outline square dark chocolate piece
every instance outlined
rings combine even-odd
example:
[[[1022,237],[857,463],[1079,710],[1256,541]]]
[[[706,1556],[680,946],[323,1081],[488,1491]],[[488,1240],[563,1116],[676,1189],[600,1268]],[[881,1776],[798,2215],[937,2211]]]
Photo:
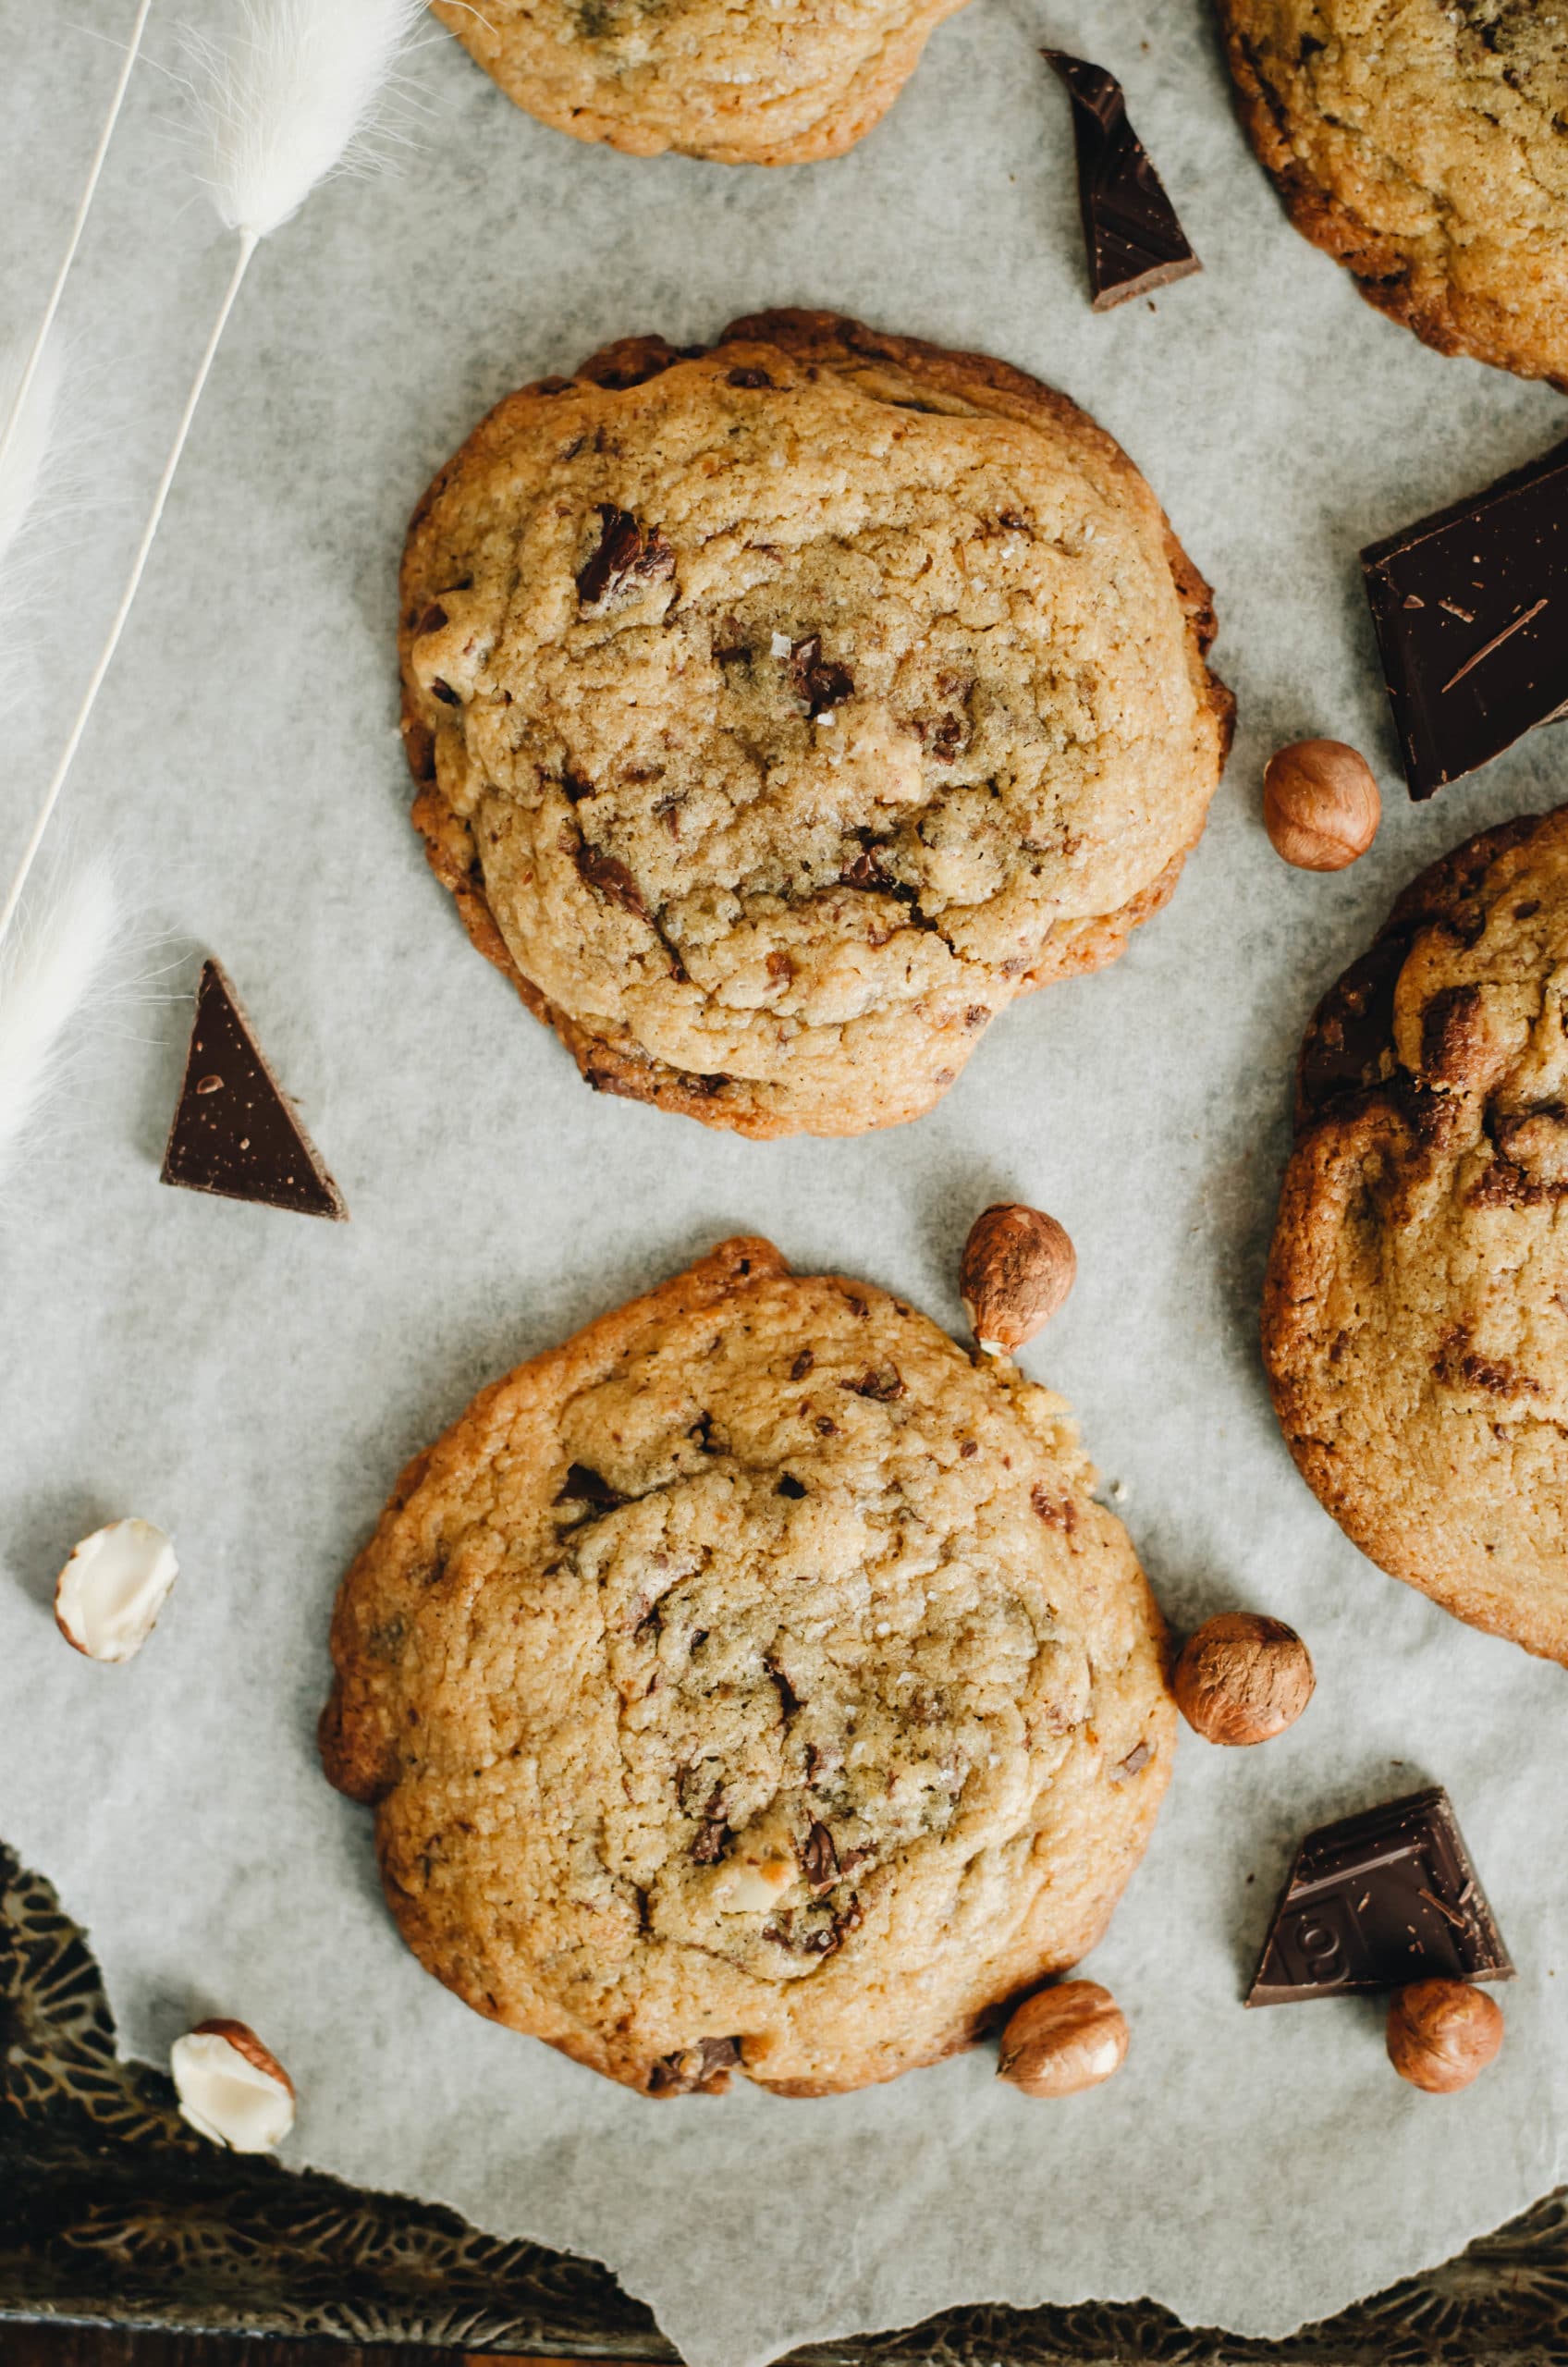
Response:
[[[1072,98],[1079,188],[1094,309],[1102,311],[1201,269],[1147,153],[1128,121],[1122,87],[1108,70],[1052,48],[1041,53],[1066,87]]]
[[[1314,1831],[1302,1843],[1278,1905],[1246,2005],[1257,2006],[1398,1986],[1428,1977],[1490,1981],[1512,1978],[1514,1970],[1469,1858],[1446,1793],[1432,1787]]]
[[[1495,757],[1527,731],[1568,715],[1568,441],[1481,493],[1362,551],[1362,564],[1404,771],[1412,799],[1421,800]]]

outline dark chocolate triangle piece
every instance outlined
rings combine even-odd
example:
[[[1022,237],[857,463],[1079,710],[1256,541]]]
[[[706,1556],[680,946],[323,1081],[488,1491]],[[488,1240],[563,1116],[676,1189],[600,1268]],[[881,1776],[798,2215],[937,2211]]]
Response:
[[[1568,714],[1568,441],[1473,497],[1366,549],[1360,554],[1403,767],[1411,798],[1420,800],[1495,757],[1526,732]]]
[[[342,1197],[271,1073],[231,983],[218,963],[209,959],[202,969],[183,1086],[169,1134],[160,1178],[165,1184],[337,1220],[349,1218]]]
[[[1121,86],[1108,70],[1052,48],[1041,52],[1068,90],[1072,101],[1078,177],[1094,310],[1102,311],[1201,269],[1147,153],[1128,120]]]
[[[1427,1978],[1493,1981],[1512,1978],[1514,1971],[1445,1793],[1435,1787],[1386,1804],[1310,1833],[1301,1844],[1273,1919],[1246,2005],[1259,2006],[1396,1986]]]

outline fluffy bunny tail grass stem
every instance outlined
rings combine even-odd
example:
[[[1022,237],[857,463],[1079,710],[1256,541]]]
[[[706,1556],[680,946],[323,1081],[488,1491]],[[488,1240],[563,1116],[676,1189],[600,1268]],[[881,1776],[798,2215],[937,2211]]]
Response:
[[[61,1037],[101,975],[119,932],[120,904],[110,865],[99,856],[70,872],[36,910],[32,901],[0,953],[0,1179],[16,1164],[27,1133],[49,1095]]]
[[[29,403],[29,399],[81,239],[141,43],[153,0],[140,1],[120,71],[68,238],[42,320],[0,429],[0,471],[3,467]]]
[[[118,607],[0,914],[0,946],[11,923],[133,607],[204,387],[231,313],[258,242],[253,233],[241,237],[233,272],[190,391]]]

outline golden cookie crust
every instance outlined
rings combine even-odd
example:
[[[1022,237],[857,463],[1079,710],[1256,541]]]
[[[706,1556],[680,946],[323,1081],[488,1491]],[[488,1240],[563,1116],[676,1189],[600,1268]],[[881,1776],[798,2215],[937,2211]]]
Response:
[[[563,1038],[591,1084],[752,1135],[851,1134],[915,1117],[941,1098],[997,1012],[1036,985],[1103,964],[1169,896],[1203,825],[1229,741],[1232,701],[1204,663],[1215,628],[1211,601],[1145,483],[1115,442],[1064,397],[998,362],[878,334],[836,314],[778,312],[737,321],[708,352],[635,337],[502,401],[438,476],[415,512],[403,564],[400,651],[415,821],[474,941]]]
[[[1150,1836],[1175,1746],[1163,1626],[1124,1530],[1089,1495],[1094,1479],[1063,1401],[1002,1366],[976,1366],[925,1317],[865,1283],[792,1274],[771,1244],[741,1237],[485,1390],[435,1446],[412,1461],[340,1591],[331,1634],[337,1681],[321,1725],[324,1768],[337,1788],[376,1808],[377,1849],[390,1907],[420,1960],[475,2009],[651,2095],[724,2088],[731,2069],[790,2095],[821,2095],[886,2079],[966,2045],[1000,2005],[1093,1946]]]
[[[1262,1322],[1264,1354],[1279,1420],[1300,1469],[1332,1516],[1370,1558],[1469,1623],[1564,1662],[1568,1650],[1568,807],[1483,833],[1421,875],[1401,899],[1371,948],[1324,998],[1305,1036],[1299,1076],[1297,1145],[1287,1170],[1267,1275]]]
[[[1568,380],[1568,0],[1219,0],[1243,121],[1299,229],[1354,273],[1365,296],[1442,353],[1470,355],[1523,376]]]
[[[644,156],[673,151],[718,162],[774,166],[811,161],[844,153],[886,113],[916,67],[929,34],[965,0],[774,0],[739,9],[722,0],[484,0],[484,7],[431,0],[435,11],[514,103],[541,120],[582,139]]]

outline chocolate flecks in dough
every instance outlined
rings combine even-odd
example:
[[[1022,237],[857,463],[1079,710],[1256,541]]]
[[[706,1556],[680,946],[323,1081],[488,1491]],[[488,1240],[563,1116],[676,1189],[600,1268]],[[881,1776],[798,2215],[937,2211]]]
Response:
[[[1409,793],[1419,801],[1494,758],[1529,730],[1568,715],[1568,446],[1566,442],[1475,496],[1362,551],[1363,569]]]
[[[161,1173],[164,1184],[341,1221],[348,1219],[347,1206],[269,1069],[230,980],[215,960],[203,963],[182,1092],[170,1130]]]
[[[621,861],[598,848],[582,844],[576,852],[575,863],[580,876],[587,885],[609,901],[618,904],[637,919],[646,922],[650,917],[641,891],[628,866]]]
[[[905,1396],[905,1385],[896,1367],[889,1365],[868,1370],[858,1379],[840,1381],[839,1386],[845,1391],[873,1401],[885,1404],[894,1402]]]
[[[820,636],[815,634],[792,645],[789,666],[790,681],[797,695],[804,702],[809,716],[815,720],[853,695],[854,685],[852,674],[845,666],[823,659]]]
[[[741,2063],[741,2045],[737,2038],[706,2039],[655,2064],[648,2078],[648,2094],[655,2096],[724,2093],[729,2087],[729,2073]]]
[[[644,529],[632,515],[607,504],[600,504],[601,535],[597,547],[575,577],[579,598],[584,607],[597,606],[633,580],[654,582],[673,575],[676,563],[675,552],[657,529]]]
[[[810,1889],[819,1894],[832,1888],[839,1878],[839,1864],[832,1835],[828,1828],[818,1820],[813,1820],[802,1857],[802,1869]]]
[[[555,1503],[582,1502],[599,1510],[613,1510],[628,1501],[597,1472],[581,1464],[573,1463],[569,1468],[564,1484],[554,1500]]]
[[[815,1365],[815,1354],[810,1348],[803,1348],[796,1356],[790,1367],[791,1380],[799,1380],[810,1374]]]
[[[776,1493],[782,1497],[796,1500],[803,1499],[808,1493],[806,1486],[792,1475],[787,1472],[782,1475],[778,1483]]]
[[[1080,195],[1094,308],[1100,312],[1201,269],[1146,152],[1128,121],[1122,87],[1107,69],[1048,48],[1041,53],[1068,90],[1072,100]]]

